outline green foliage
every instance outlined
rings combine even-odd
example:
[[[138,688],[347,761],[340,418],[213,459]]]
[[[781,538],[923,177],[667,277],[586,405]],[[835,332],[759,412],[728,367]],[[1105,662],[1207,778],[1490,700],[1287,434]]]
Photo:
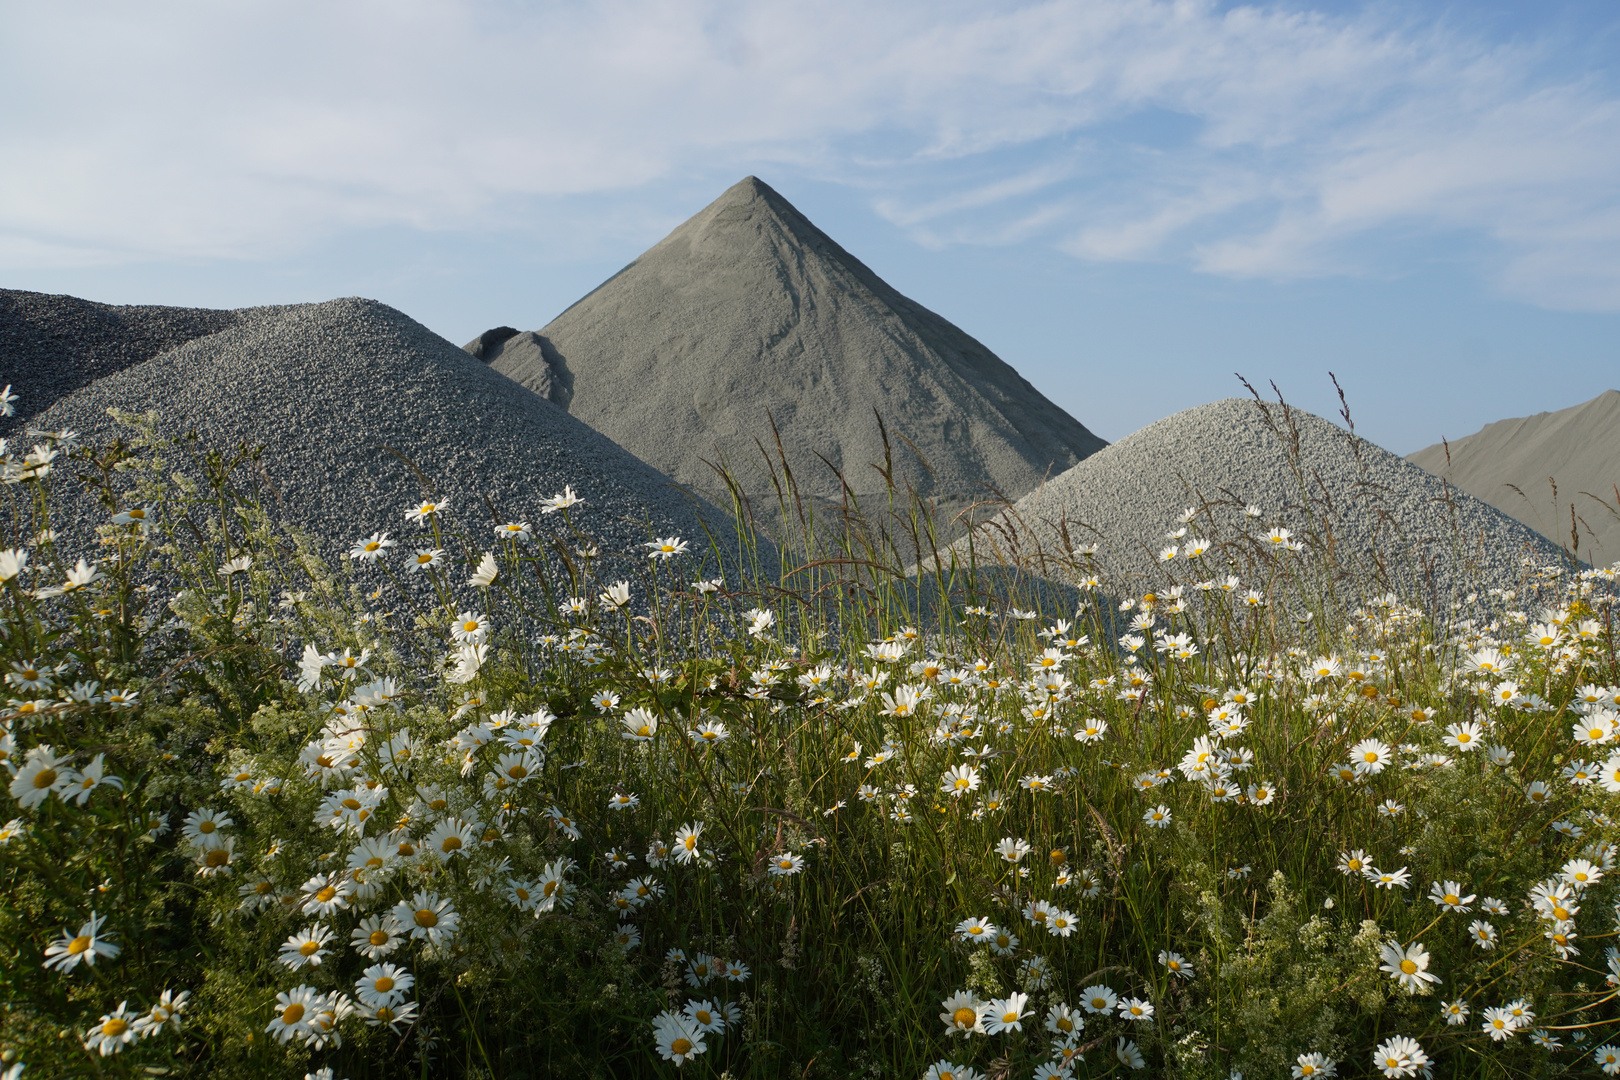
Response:
[[[625,561],[568,557],[589,539],[590,497],[492,545],[456,529],[454,510],[424,513],[414,542],[325,562],[310,539],[275,525],[248,482],[252,453],[211,454],[137,424],[129,446],[73,450],[46,472],[15,467],[0,595],[0,671],[10,672],[5,751],[17,813],[0,848],[0,1050],[45,1075],[290,1076],[330,1066],[337,1076],[629,1077],[673,1074],[658,1046],[703,1048],[678,1068],[695,1076],[918,1077],[941,1059],[991,1076],[1129,1073],[1134,1051],[1157,1076],[1286,1076],[1307,1053],[1359,1075],[1392,1035],[1415,1038],[1443,1077],[1587,1074],[1612,1030],[1614,799],[1608,744],[1581,746],[1569,733],[1615,706],[1614,572],[1540,572],[1525,589],[1431,611],[1391,595],[1348,602],[1350,581],[1306,552],[1262,552],[1240,566],[1209,557],[1208,581],[1242,570],[1275,596],[1219,587],[1126,592],[1077,548],[1064,569],[1077,594],[941,557],[932,514],[897,495],[871,522],[850,502],[827,530],[780,475],[783,579],[697,587],[678,553],[624,574],[628,603],[611,592]],[[108,516],[93,559],[48,536],[51,485],[77,482],[99,491]],[[148,1016],[165,992],[189,994],[177,1022],[95,1053],[106,1015]],[[47,949],[77,936],[94,911],[117,954],[47,969]],[[939,1015],[960,991],[977,1021],[1027,1009],[1018,1030],[953,1035]],[[1438,983],[1405,988],[1383,969],[1387,948],[1421,942]],[[1480,1029],[1485,1009],[1518,1001],[1535,1015],[1500,1043]],[[1152,1006],[1140,1019],[1083,1008],[1096,989]],[[705,1034],[672,1019],[688,1003],[726,1018]],[[389,922],[400,943],[369,957],[356,947]],[[375,990],[383,963],[410,972],[409,990]],[[313,927],[332,933],[311,964],[295,945]],[[1468,1022],[1448,1025],[1441,1001],[1467,1003]],[[1496,947],[1479,948],[1473,921],[1490,921]],[[1584,858],[1599,880],[1567,885]],[[1073,1035],[1046,1026],[1074,1007]],[[1375,866],[1410,877],[1380,888]],[[1454,911],[1428,897],[1458,886]],[[441,553],[416,572],[413,551]]]

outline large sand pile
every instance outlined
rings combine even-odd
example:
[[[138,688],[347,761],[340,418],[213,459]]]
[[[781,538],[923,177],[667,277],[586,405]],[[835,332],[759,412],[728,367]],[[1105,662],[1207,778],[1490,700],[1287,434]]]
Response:
[[[720,486],[707,461],[727,458],[752,492],[767,489],[752,465],[757,439],[771,447],[771,420],[806,491],[836,496],[836,479],[820,458],[844,471],[856,493],[880,491],[884,482],[870,465],[885,460],[876,412],[889,427],[897,470],[923,494],[958,503],[986,498],[993,489],[1013,499],[1106,445],[982,345],[949,322],[898,293],[758,179],[749,176],[538,332],[490,331],[466,348],[679,481],[710,491]],[[932,469],[925,472],[899,436],[911,441]]]
[[[100,378],[142,362],[193,339],[233,326],[239,316],[233,311],[138,305],[107,305],[69,296],[0,289],[0,385],[11,383],[19,394],[14,417],[0,420],[0,432],[23,427],[29,419],[60,398]]]
[[[107,409],[158,410],[170,434],[196,429],[208,446],[263,445],[263,464],[283,517],[314,532],[332,552],[377,529],[412,535],[403,512],[429,495],[416,471],[452,504],[451,525],[465,525],[480,544],[493,544],[493,526],[509,519],[554,524],[561,519],[540,517],[541,502],[571,485],[589,502],[573,511],[580,526],[600,541],[603,557],[643,558],[639,547],[650,535],[679,534],[706,548],[698,516],[729,538],[728,520],[679,490],[664,476],[554,405],[519,386],[403,314],[378,302],[352,298],[313,304],[241,309],[230,327],[103,378],[61,400],[34,419],[43,428],[73,428],[89,438],[106,438],[116,431]],[[81,517],[105,513],[81,506]]]
[[[1097,453],[1022,499],[975,537],[980,556],[1063,552],[1096,541],[1098,562],[1119,582],[1136,588],[1207,579],[1234,560],[1245,565],[1270,544],[1262,538],[1271,527],[1286,527],[1298,536],[1332,537],[1334,558],[1341,563],[1364,562],[1376,552],[1399,585],[1423,584],[1433,600],[1471,589],[1517,586],[1524,574],[1527,555],[1537,567],[1559,562],[1559,551],[1543,537],[1478,499],[1452,488],[1449,501],[1439,478],[1313,414],[1242,399],[1228,399],[1180,412],[1148,426]],[[1202,562],[1189,563],[1183,553],[1167,562],[1158,557],[1163,547],[1197,537],[1221,542]],[[1200,511],[1181,541],[1169,539],[1186,508]],[[1260,517],[1247,517],[1245,507],[1258,507]],[[1363,577],[1361,584],[1372,590],[1377,581]]]
[[[1406,458],[1565,546],[1572,547],[1578,537],[1580,557],[1601,566],[1620,560],[1620,429],[1620,391],[1609,390],[1589,401],[1563,410],[1491,423],[1471,436],[1426,448]]]

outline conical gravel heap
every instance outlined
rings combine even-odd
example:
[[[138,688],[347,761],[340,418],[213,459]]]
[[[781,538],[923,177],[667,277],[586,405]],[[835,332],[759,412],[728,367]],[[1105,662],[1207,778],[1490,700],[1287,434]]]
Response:
[[[923,495],[958,502],[986,499],[995,490],[1013,499],[1106,445],[976,340],[934,313],[901,295],[817,228],[768,185],[749,176],[536,333],[494,329],[466,347],[503,372],[551,400],[676,480],[710,492],[721,486],[708,461],[729,460],[750,492],[767,490],[757,463],[756,439],[773,451],[771,421],[806,492],[836,497],[837,481],[821,459],[844,472],[857,494],[883,490],[883,478],[869,466],[886,460],[877,415],[888,425],[897,472]],[[925,472],[904,440],[909,440],[930,466]]]
[[[1024,498],[973,537],[979,558],[994,561],[1033,560],[1049,571],[1088,544],[1098,544],[1094,560],[1106,578],[1133,593],[1177,583],[1191,585],[1236,568],[1259,566],[1278,546],[1267,537],[1273,528],[1285,528],[1317,558],[1326,554],[1329,536],[1336,564],[1360,566],[1361,578],[1339,580],[1340,589],[1382,592],[1384,585],[1367,569],[1379,560],[1390,586],[1421,589],[1431,602],[1490,587],[1519,588],[1526,574],[1560,562],[1560,550],[1529,528],[1463,491],[1445,491],[1439,478],[1312,413],[1244,399],[1227,399],[1180,412],[1146,427],[1100,451]],[[1216,542],[1210,553],[1189,561],[1185,544],[1197,538]],[[1243,588],[1268,588],[1268,582],[1246,574]],[[1198,513],[1184,525],[1180,517],[1189,508]]]
[[[1566,409],[1491,423],[1472,436],[1426,448],[1406,458],[1561,544],[1573,548],[1578,538],[1580,557],[1602,567],[1620,560],[1620,403],[1620,391],[1610,390],[1589,401]]]
[[[157,411],[168,434],[197,430],[206,446],[260,445],[276,502],[269,508],[316,535],[332,554],[377,529],[410,534],[404,511],[432,495],[449,500],[456,524],[493,544],[493,526],[513,519],[542,524],[541,503],[571,485],[588,502],[571,512],[579,526],[599,542],[603,558],[645,559],[640,545],[654,535],[677,534],[691,541],[694,555],[707,548],[700,517],[734,550],[728,518],[677,489],[667,478],[560,409],[487,367],[397,310],[375,301],[353,298],[311,304],[241,309],[234,325],[95,382],[59,401],[35,419],[45,429],[73,428],[89,439],[106,439],[117,432],[106,410]],[[106,511],[82,505],[79,516],[103,518]]]
[[[239,319],[234,311],[143,305],[109,305],[64,295],[0,289],[0,385],[11,384],[21,392],[13,418],[0,419],[0,432],[20,428],[55,401],[103,377],[148,360],[187,341],[225,329]]]

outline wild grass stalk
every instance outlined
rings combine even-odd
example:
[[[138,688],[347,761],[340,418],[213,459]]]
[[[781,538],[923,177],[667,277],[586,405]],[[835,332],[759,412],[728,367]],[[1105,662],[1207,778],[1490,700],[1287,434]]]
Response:
[[[400,540],[363,521],[347,556],[323,559],[318,542],[275,524],[246,452],[212,453],[145,428],[124,447],[85,448],[46,438],[32,457],[7,456],[0,657],[11,694],[1,746],[17,815],[0,833],[1,1054],[44,1074],[429,1076],[1086,1077],[1149,1070],[1180,1077],[1363,1075],[1534,1076],[1606,1072],[1620,973],[1614,894],[1620,757],[1613,570],[1537,569],[1521,588],[1438,605],[1388,563],[1358,567],[1324,531],[1278,541],[1265,519],[1221,536],[1153,581],[1111,579],[1090,541],[1033,549],[1011,519],[952,548],[932,508],[885,463],[878,507],[842,475],[831,521],[778,449],[762,468],[776,503],[769,543],[740,484],[728,482],[740,541],[654,536],[637,553],[598,550],[591,493],[566,491],[539,507],[488,508],[499,524],[427,494]],[[107,518],[92,549],[49,535],[52,489],[83,481],[100,492]]]

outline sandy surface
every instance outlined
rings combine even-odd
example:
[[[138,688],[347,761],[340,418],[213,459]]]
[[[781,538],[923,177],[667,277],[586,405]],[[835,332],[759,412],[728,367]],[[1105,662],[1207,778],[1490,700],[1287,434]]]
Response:
[[[875,413],[888,424],[897,477],[922,493],[960,501],[985,497],[993,488],[1013,499],[1106,445],[976,340],[891,288],[761,181],[749,176],[538,332],[509,336],[487,334],[471,344],[495,369],[524,383],[676,480],[712,491],[719,485],[709,462],[726,460],[743,472],[749,491],[769,490],[757,468],[757,440],[774,450],[771,421],[805,489],[822,497],[838,493],[830,465],[843,470],[856,492],[881,491],[884,448]]]
[[[1620,391],[1608,390],[1594,399],[1567,409],[1494,422],[1473,435],[1428,447],[1407,458],[1568,548],[1578,539],[1581,557],[1605,566],[1620,559],[1620,416]]]

